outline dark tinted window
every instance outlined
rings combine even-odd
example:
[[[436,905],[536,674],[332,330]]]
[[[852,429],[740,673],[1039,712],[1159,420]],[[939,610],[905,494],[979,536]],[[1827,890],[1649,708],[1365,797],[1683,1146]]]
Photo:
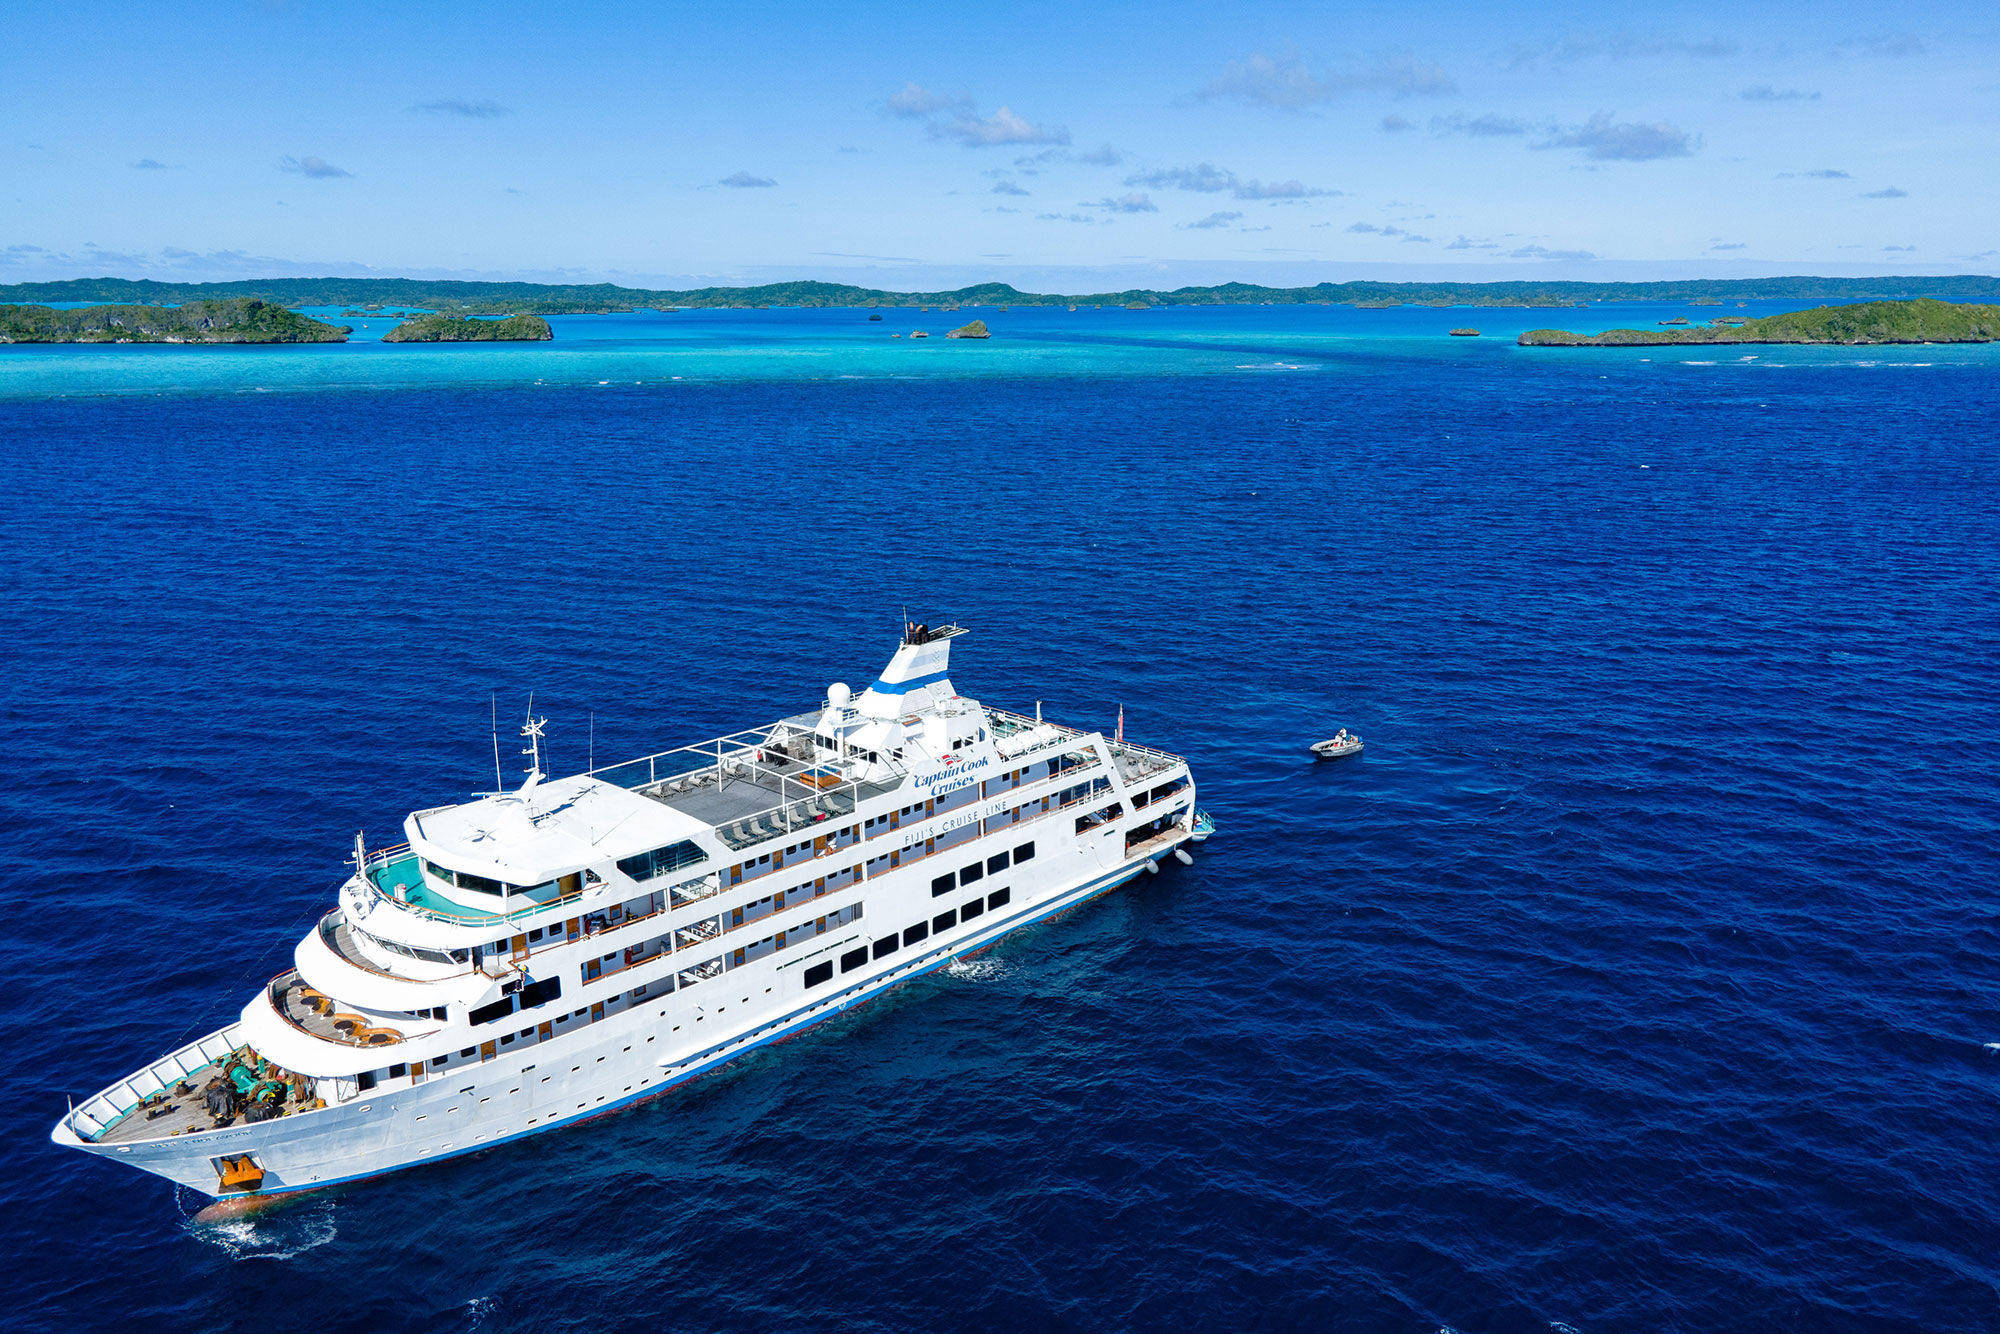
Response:
[[[830,960],[809,967],[804,973],[804,985],[809,988],[825,982],[831,978],[833,971],[833,964]]]
[[[899,939],[895,936],[888,936],[874,942],[873,949],[873,957],[879,959],[893,952],[899,948]]]
[[[645,880],[706,860],[706,855],[690,841],[682,841],[671,845],[619,860],[617,864],[621,871],[636,880]]]
[[[1035,846],[1033,842],[1029,842],[1014,848],[1013,859],[1016,864],[1030,860],[1035,856]]]
[[[1009,854],[1003,851],[993,855],[987,859],[986,870],[991,873],[996,873],[1007,868],[1009,864]]]
[[[476,1025],[494,1021],[511,1013],[514,1006],[514,998],[509,996],[487,1005],[471,1010],[467,1018],[471,1024]]]
[[[844,953],[841,958],[841,968],[843,972],[862,966],[868,961],[868,949],[864,947]]]
[[[561,979],[557,977],[550,977],[523,986],[519,994],[520,1005],[523,1009],[545,1004],[561,997]]]
[[[968,886],[982,878],[985,870],[978,862],[961,870],[960,875],[961,885]]]
[[[953,874],[949,873],[934,879],[932,889],[933,896],[939,896],[949,892],[955,888],[955,878]]]
[[[399,1078],[404,1076],[407,1072],[407,1065],[402,1063],[390,1066],[388,1070],[388,1077],[393,1078]]]
[[[962,905],[961,912],[962,919],[968,922],[983,913],[984,909],[983,900],[976,898]]]
[[[1010,889],[1002,888],[989,894],[986,901],[989,908],[998,908],[1008,903],[1010,899]]]
[[[947,911],[933,918],[932,926],[935,931],[942,932],[952,928],[956,923],[958,914],[954,911]]]
[[[376,1086],[377,1077],[374,1071],[360,1073],[356,1078],[357,1084],[357,1090],[363,1092],[371,1090]]]
[[[907,945],[914,944],[926,938],[929,933],[928,924],[920,922],[905,929],[903,936],[903,943]]]

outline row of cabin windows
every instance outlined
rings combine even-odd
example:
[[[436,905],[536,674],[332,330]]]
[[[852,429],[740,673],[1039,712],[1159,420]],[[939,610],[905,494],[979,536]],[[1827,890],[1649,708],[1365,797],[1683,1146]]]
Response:
[[[892,954],[902,947],[918,944],[935,931],[941,933],[963,922],[970,922],[988,910],[1005,906],[1011,900],[1011,888],[1000,888],[981,898],[974,898],[956,909],[943,912],[926,922],[920,921],[904,929],[900,934],[892,933],[877,939],[872,946],[862,946],[842,954],[839,961],[841,972],[845,973]],[[803,981],[805,987],[810,988],[829,980],[833,974],[833,961],[827,960],[805,969]]]
[[[947,873],[934,879],[932,892],[934,897],[942,896],[956,888],[963,888],[980,880],[986,874],[1003,872],[1010,864],[1010,853],[1004,850],[987,857],[984,863],[975,862],[956,873]],[[1031,841],[1015,847],[1011,854],[1011,862],[1016,865],[1030,861],[1035,855],[1035,843]]]
[[[619,860],[617,864],[620,871],[637,881],[643,881],[705,861],[708,855],[691,842],[686,840]]]

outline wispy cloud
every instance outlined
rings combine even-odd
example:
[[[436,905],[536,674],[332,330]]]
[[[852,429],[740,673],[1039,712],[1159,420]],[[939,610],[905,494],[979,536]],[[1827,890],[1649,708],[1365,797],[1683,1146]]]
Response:
[[[1400,114],[1392,114],[1382,118],[1379,124],[1382,131],[1390,133],[1397,133],[1411,131],[1416,128],[1414,123]]]
[[[1112,167],[1120,165],[1124,162],[1126,154],[1108,143],[1095,149],[1068,154],[1067,160],[1076,164]]]
[[[957,110],[970,111],[970,99],[962,95],[946,95],[924,87],[913,81],[908,81],[901,90],[889,97],[886,104],[889,114],[902,118],[921,119],[944,111]]]
[[[1875,191],[1865,192],[1860,197],[1872,199],[1898,199],[1908,197],[1908,192],[1892,185]]]
[[[131,164],[134,169],[145,170],[168,170],[168,165],[151,158],[143,158]]]
[[[1002,195],[1022,197],[1028,196],[1032,193],[1011,181],[1002,180],[994,184],[991,188],[991,193]]]
[[[1741,100],[1768,103],[1791,101],[1816,101],[1821,99],[1821,93],[1814,91],[1809,92],[1795,89],[1779,89],[1769,85],[1758,85],[1744,88],[1740,94]]]
[[[1747,249],[1746,243],[1738,242],[1730,242],[1726,243],[1717,243],[1710,246],[1710,251],[1731,251]]]
[[[1918,248],[1913,245],[1886,245],[1881,248],[1885,252],[1913,252]]]
[[[1625,32],[1576,31],[1544,44],[1516,46],[1509,65],[1516,69],[1544,65],[1559,66],[1592,59],[1623,60],[1668,58],[1717,59],[1733,55],[1737,48],[1733,43],[1719,37],[1690,39],[1676,36],[1648,36]]]
[[[741,189],[772,188],[777,184],[774,179],[757,176],[747,171],[740,171],[718,181],[720,185],[731,188]]]
[[[930,131],[933,137],[952,140],[970,147],[987,147],[1015,144],[1045,144],[1068,145],[1071,136],[1065,127],[1041,125],[1030,122],[1003,104],[991,117],[981,117],[969,111],[963,111],[948,120],[932,120]]]
[[[1235,211],[1218,211],[1185,225],[1189,229],[1215,229],[1224,228],[1241,219],[1245,215]]]
[[[1194,93],[1197,100],[1228,99],[1282,111],[1297,112],[1359,92],[1376,92],[1398,97],[1450,94],[1457,88],[1442,66],[1404,54],[1382,56],[1367,64],[1315,72],[1296,49],[1286,48],[1274,56],[1260,51],[1226,63],[1221,73]]]
[[[1124,182],[1129,186],[1149,186],[1155,188],[1173,188],[1191,191],[1212,193],[1230,190],[1237,182],[1236,174],[1208,162],[1203,162],[1194,166],[1158,170],[1128,176]]]
[[[1927,49],[1922,40],[1913,33],[1897,34],[1878,34],[1841,42],[1835,48],[1835,55],[1858,55],[1878,58],[1897,59],[1925,54]]]
[[[1210,162],[1203,162],[1193,166],[1158,170],[1135,174],[1126,178],[1125,185],[1170,188],[1203,193],[1229,192],[1238,200],[1291,200],[1339,195],[1339,191],[1310,187],[1297,180],[1266,182],[1238,177],[1235,172],[1221,168]]]
[[[1386,237],[1400,238],[1407,242],[1426,243],[1432,241],[1430,237],[1414,233],[1395,225],[1379,225],[1363,222],[1356,222],[1348,226],[1345,230],[1350,233],[1379,235]]]
[[[1451,242],[1445,247],[1450,250],[1497,249],[1497,243],[1482,238],[1476,239],[1460,234]]]
[[[1050,212],[1035,215],[1038,220],[1067,222],[1081,224],[1095,224],[1101,220],[1092,216],[1076,213],[1063,214]]]
[[[1002,104],[992,116],[980,116],[969,96],[942,94],[911,81],[886,101],[886,112],[900,118],[925,121],[932,138],[951,140],[970,147],[1035,144],[1066,146],[1071,140],[1066,127],[1034,124]],[[1107,145],[1094,153],[1117,154]]]
[[[1616,122],[1609,113],[1598,113],[1583,125],[1559,131],[1538,148],[1580,148],[1588,158],[1602,160],[1645,161],[1690,155],[1697,143],[1687,132],[1667,123]]]
[[[324,179],[353,177],[353,173],[316,156],[297,158],[288,155],[280,160],[279,170],[311,178]]]
[[[1779,174],[1779,179],[1787,179],[1796,177],[1810,179],[1841,180],[1851,179],[1850,174],[1844,170],[1825,168],[1795,173],[1788,172]]]
[[[1489,113],[1470,118],[1460,114],[1431,118],[1428,124],[1431,133],[1438,135],[1465,135],[1475,137],[1524,136],[1537,127],[1524,120]]]
[[[470,100],[459,98],[448,98],[415,105],[410,108],[411,112],[438,115],[447,115],[475,119],[493,119],[509,114],[510,108],[489,99]]]
[[[1100,200],[1089,206],[1102,208],[1108,211],[1128,214],[1158,212],[1157,206],[1147,194],[1134,192],[1118,197]]]
[[[1549,249],[1533,244],[1517,248],[1508,252],[1509,257],[1516,258],[1554,260],[1593,260],[1598,257],[1592,252],[1581,250],[1565,250]]]

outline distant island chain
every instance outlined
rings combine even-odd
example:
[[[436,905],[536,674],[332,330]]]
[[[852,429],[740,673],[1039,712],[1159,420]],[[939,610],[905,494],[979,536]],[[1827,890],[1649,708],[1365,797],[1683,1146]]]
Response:
[[[1800,344],[1961,343],[2000,341],[2000,305],[1960,304],[1929,298],[1822,306],[1761,318],[1721,316],[1704,326],[1691,325],[1684,316],[1664,321],[1655,329],[1614,329],[1593,335],[1541,328],[1519,335],[1518,344],[1533,347],[1582,347],[1773,343]],[[29,304],[0,305],[0,343],[308,344],[346,342],[352,326],[332,324],[257,297],[237,297],[173,305],[115,304],[68,308]],[[400,321],[382,337],[382,343],[544,341],[554,338],[550,323],[539,315],[517,313],[497,318],[417,311],[386,316]],[[988,340],[992,333],[984,319],[975,319],[946,333],[946,339]],[[1478,329],[1463,327],[1448,330],[1451,337],[1478,337]],[[918,329],[908,337],[926,340],[930,333]]]
[[[368,316],[387,309],[491,315],[605,313],[692,308],[1066,306],[1146,308],[1188,305],[1276,305],[1564,307],[1603,301],[1719,302],[1762,300],[1845,302],[1937,298],[1965,301],[2000,301],[2000,276],[1962,275],[1840,278],[1810,276],[1646,282],[1519,281],[1469,282],[1349,282],[1282,288],[1235,282],[1162,291],[1142,289],[1086,294],[1023,293],[1007,283],[990,282],[939,292],[898,292],[807,280],[743,287],[655,290],[609,284],[553,284],[376,278],[284,278],[205,283],[100,278],[0,285],[0,303],[87,303],[171,305],[245,297],[280,306],[330,308]]]

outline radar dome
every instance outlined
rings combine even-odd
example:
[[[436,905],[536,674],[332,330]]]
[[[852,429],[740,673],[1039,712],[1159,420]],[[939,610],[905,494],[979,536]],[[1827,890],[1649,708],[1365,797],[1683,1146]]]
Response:
[[[852,699],[852,692],[845,683],[835,682],[828,688],[828,699],[830,704],[836,707],[846,707]]]

